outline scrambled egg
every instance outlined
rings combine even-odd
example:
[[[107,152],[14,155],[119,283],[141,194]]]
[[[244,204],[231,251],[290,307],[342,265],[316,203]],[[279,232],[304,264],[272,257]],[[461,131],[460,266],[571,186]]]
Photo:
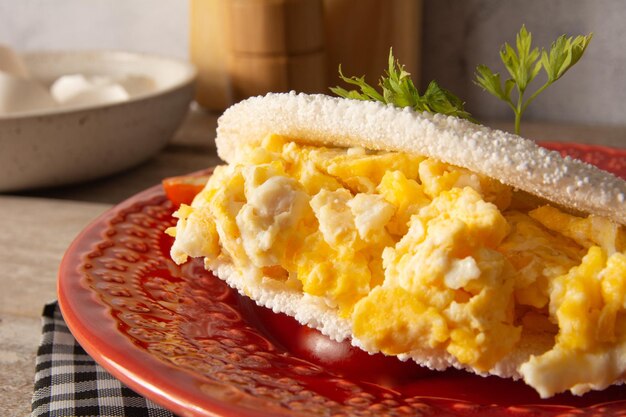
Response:
[[[605,387],[626,374],[626,233],[621,226],[599,217],[580,218],[549,206],[529,206],[527,197],[494,180],[429,158],[397,152],[369,152],[359,148],[343,149],[306,146],[276,135],[269,135],[259,146],[243,149],[234,164],[218,167],[205,188],[190,205],[177,210],[178,224],[168,232],[176,237],[172,250],[173,259],[180,263],[191,257],[204,257],[207,268],[225,257],[254,279],[283,281],[296,290],[319,297],[352,322],[354,335],[366,349],[395,354],[422,351],[448,352],[461,363],[486,371],[516,348],[523,334],[548,333],[554,337],[554,346],[543,354],[532,357],[519,368],[526,381],[546,397],[568,389],[578,394]]]

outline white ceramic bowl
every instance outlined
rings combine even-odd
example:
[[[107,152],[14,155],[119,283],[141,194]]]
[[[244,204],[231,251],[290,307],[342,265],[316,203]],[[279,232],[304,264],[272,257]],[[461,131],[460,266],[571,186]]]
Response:
[[[0,191],[10,191],[82,182],[117,172],[142,162],[163,148],[183,119],[189,108],[196,72],[191,64],[178,60],[134,53],[107,51],[84,51],[80,52],[45,52],[24,54],[23,58],[32,76],[48,85],[61,76],[76,73],[114,77],[133,75],[150,78],[154,81],[154,90],[139,94],[126,101],[110,104],[22,113],[0,117]]]

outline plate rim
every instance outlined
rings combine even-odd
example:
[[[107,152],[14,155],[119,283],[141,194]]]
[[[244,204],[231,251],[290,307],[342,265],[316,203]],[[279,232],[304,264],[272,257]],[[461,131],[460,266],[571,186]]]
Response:
[[[94,293],[83,284],[79,270],[81,260],[89,250],[79,246],[86,239],[91,239],[96,236],[102,237],[108,223],[121,210],[132,207],[136,203],[158,197],[165,199],[161,185],[155,185],[133,196],[114,206],[100,215],[79,233],[67,250],[61,261],[57,283],[57,292],[60,311],[72,334],[84,350],[102,367],[133,390],[169,410],[180,416],[261,417],[266,415],[247,408],[235,407],[226,403],[214,401],[202,401],[203,398],[180,388],[170,380],[162,378],[162,372],[166,371],[188,375],[174,366],[164,362],[135,346],[128,340],[115,331],[115,323],[111,321],[112,326],[101,326],[101,333],[90,331],[79,316],[76,306],[80,300],[91,298],[97,308],[89,312],[87,319],[111,319],[109,312],[110,308],[95,297]],[[119,366],[125,348],[141,350],[154,368],[148,369],[133,362],[124,361],[124,367]],[[106,338],[112,336],[123,343],[105,352],[96,347],[97,344],[105,344]]]

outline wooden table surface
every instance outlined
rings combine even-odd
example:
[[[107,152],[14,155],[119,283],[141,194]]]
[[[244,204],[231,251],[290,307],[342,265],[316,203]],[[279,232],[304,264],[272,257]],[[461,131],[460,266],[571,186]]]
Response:
[[[44,304],[56,298],[56,274],[62,255],[74,237],[94,218],[120,201],[158,182],[164,177],[183,174],[219,164],[213,143],[217,116],[194,109],[166,148],[150,160],[135,168],[110,177],[84,184],[48,189],[0,195],[0,285],[4,288],[0,292],[0,408],[3,416],[23,416],[29,414],[33,386],[35,355],[40,336],[40,317]],[[583,142],[626,148],[626,128],[617,127],[565,126],[530,123],[524,127],[524,136],[539,140]],[[488,123],[501,128],[511,127],[506,123]]]

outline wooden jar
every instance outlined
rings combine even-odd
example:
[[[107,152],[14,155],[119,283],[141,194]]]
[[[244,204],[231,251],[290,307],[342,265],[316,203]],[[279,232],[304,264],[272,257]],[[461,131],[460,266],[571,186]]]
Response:
[[[340,62],[346,74],[365,75],[370,83],[375,83],[386,67],[389,47],[394,46],[394,53],[413,75],[418,75],[421,0],[190,0],[190,47],[191,59],[198,68],[197,102],[207,109],[220,111],[239,100],[271,91],[280,92],[293,90],[311,93],[317,92],[328,93],[328,87],[339,84],[337,70]]]

